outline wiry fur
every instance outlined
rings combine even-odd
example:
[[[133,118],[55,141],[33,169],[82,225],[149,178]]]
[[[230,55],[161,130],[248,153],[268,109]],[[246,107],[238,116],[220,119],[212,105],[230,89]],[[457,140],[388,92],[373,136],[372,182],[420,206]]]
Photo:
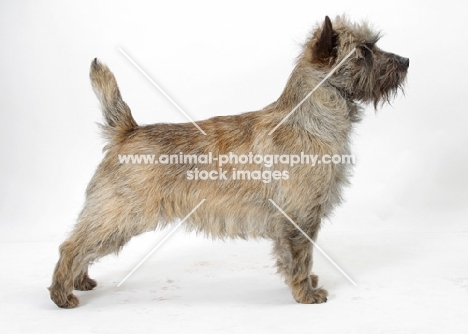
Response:
[[[202,135],[192,123],[138,126],[132,116],[129,108],[122,99],[114,77],[107,67],[96,60],[91,64],[91,78],[94,89],[101,103],[105,121],[103,129],[108,142],[104,158],[87,188],[85,205],[70,236],[60,247],[60,256],[49,288],[52,300],[60,307],[71,308],[78,304],[78,299],[72,294],[73,289],[89,290],[96,286],[96,282],[88,277],[87,267],[95,260],[110,253],[116,253],[134,236],[166,225],[186,216],[203,199],[207,199],[190,217],[185,224],[188,230],[198,231],[217,238],[268,238],[273,240],[278,269],[291,289],[295,300],[302,303],[321,303],[326,301],[327,291],[317,287],[318,276],[310,275],[312,264],[312,245],[268,200],[273,200],[315,241],[322,221],[340,201],[341,187],[347,183],[348,166],[329,164],[313,165],[301,164],[293,167],[275,164],[274,169],[289,171],[289,179],[271,182],[230,180],[224,181],[187,180],[186,172],[195,168],[215,171],[218,166],[186,164],[119,164],[118,154],[207,154],[212,151],[213,156],[234,152],[239,155],[251,152],[262,154],[297,154],[301,152],[320,155],[349,154],[349,138],[354,123],[360,119],[362,109],[357,103],[375,103],[384,102],[401,87],[409,64],[408,60],[381,50],[375,46],[379,36],[365,24],[357,25],[339,17],[332,23],[327,17],[323,25],[316,30],[305,44],[304,49],[279,99],[262,110],[233,116],[216,117],[198,122],[207,135]],[[353,48],[358,49],[331,78],[320,87],[270,136],[268,134]],[[225,165],[224,169],[267,170],[266,166],[245,164],[241,165]]]

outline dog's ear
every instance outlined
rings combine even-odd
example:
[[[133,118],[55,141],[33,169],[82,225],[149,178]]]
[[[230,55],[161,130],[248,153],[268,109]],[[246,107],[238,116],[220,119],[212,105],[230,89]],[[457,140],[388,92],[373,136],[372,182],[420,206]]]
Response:
[[[336,43],[336,34],[333,30],[332,24],[330,18],[326,16],[321,30],[320,35],[313,49],[313,59],[317,61],[325,63],[329,63],[330,58],[335,56],[334,52],[334,48]]]

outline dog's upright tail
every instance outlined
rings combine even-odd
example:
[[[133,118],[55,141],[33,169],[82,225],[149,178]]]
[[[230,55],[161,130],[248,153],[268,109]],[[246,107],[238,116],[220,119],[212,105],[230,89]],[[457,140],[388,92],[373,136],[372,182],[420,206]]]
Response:
[[[134,119],[128,106],[122,99],[115,77],[108,67],[100,62],[95,58],[92,63],[90,70],[90,77],[93,89],[100,102],[105,122],[103,129],[104,135],[111,143],[118,143],[124,141],[128,133],[138,126]]]

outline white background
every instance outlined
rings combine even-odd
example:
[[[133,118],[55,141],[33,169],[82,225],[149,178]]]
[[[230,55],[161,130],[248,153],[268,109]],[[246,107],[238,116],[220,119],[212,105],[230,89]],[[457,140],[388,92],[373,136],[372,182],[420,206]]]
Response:
[[[100,332],[157,331],[166,333],[189,332],[348,332],[352,333],[401,332],[467,332],[466,311],[468,305],[467,150],[468,145],[466,96],[468,8],[462,1],[427,2],[323,1],[243,2],[167,1],[0,1],[0,264],[2,268],[0,299],[0,327],[3,332]],[[345,13],[354,20],[367,19],[385,33],[378,46],[411,59],[406,93],[376,112],[369,106],[364,122],[358,126],[352,143],[357,162],[351,188],[346,191],[346,201],[326,223],[317,242],[358,284],[355,288],[324,257],[317,253],[314,270],[330,293],[329,303],[321,305],[297,305],[275,271],[269,241],[240,241],[214,242],[178,231],[121,288],[115,286],[168,231],[149,233],[133,240],[118,257],[109,256],[91,268],[91,275],[101,283],[95,291],[78,293],[82,305],[74,310],[59,310],[49,299],[47,289],[58,254],[56,250],[71,228],[83,203],[85,187],[102,156],[103,143],[96,124],[102,117],[88,78],[89,65],[94,56],[107,63],[117,78],[122,94],[140,124],[187,121],[117,49],[121,47],[195,120],[259,109],[275,100],[281,93],[302,44],[311,29],[326,16]]]

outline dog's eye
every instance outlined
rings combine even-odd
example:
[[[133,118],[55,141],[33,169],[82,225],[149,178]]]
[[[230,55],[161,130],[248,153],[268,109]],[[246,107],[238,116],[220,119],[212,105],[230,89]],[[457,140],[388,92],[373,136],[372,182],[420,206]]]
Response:
[[[373,49],[375,44],[373,43],[363,43],[362,48],[366,54],[367,52],[372,53]]]
[[[372,50],[374,46],[374,44],[370,43],[362,43],[364,44],[360,47],[362,54],[363,58],[367,59],[371,59],[372,57],[373,52]]]

